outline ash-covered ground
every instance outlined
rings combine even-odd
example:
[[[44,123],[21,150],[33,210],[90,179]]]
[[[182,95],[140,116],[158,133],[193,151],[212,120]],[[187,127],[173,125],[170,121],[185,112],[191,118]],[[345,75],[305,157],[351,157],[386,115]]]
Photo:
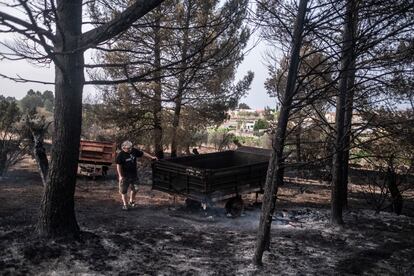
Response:
[[[76,193],[76,211],[79,224],[82,230],[82,240],[74,242],[62,241],[44,241],[37,238],[34,230],[42,189],[40,180],[31,161],[27,160],[0,182],[0,275],[66,275],[70,274],[87,275],[414,275],[414,221],[412,209],[406,207],[404,215],[399,216],[384,212],[377,214],[367,209],[358,187],[351,185],[350,208],[344,214],[345,226],[341,229],[329,225],[329,200],[330,192],[328,184],[300,179],[293,179],[280,189],[277,211],[273,220],[271,251],[265,253],[263,267],[251,266],[260,209],[253,206],[254,196],[245,196],[246,209],[243,217],[227,219],[221,203],[207,211],[185,209],[182,198],[177,198],[175,205],[172,197],[164,193],[151,190],[146,172],[142,178],[146,183],[140,189],[138,196],[138,207],[127,212],[121,210],[116,180],[113,175],[106,179],[91,180],[79,177]],[[412,197],[405,200],[408,206],[412,206]]]

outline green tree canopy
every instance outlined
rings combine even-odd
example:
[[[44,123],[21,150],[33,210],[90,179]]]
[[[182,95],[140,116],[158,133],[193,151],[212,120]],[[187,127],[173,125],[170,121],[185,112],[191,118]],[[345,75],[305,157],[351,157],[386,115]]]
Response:
[[[258,119],[255,123],[253,129],[255,131],[257,131],[261,129],[265,129],[269,128],[270,125],[269,124],[266,120],[260,119]]]
[[[21,113],[18,107],[17,102],[14,98],[6,98],[0,94],[0,177],[6,172],[9,167],[19,161],[22,153],[20,145],[21,141],[19,137],[15,137],[16,132],[16,124],[20,121]]]
[[[39,91],[35,91],[31,89],[27,92],[26,96],[21,99],[19,103],[20,108],[23,113],[35,112],[37,108],[42,107],[40,108],[45,108],[47,111],[52,112],[54,107],[54,95],[52,91],[47,90],[42,93]]]
[[[240,103],[238,107],[240,109],[251,109],[250,106],[245,103]]]

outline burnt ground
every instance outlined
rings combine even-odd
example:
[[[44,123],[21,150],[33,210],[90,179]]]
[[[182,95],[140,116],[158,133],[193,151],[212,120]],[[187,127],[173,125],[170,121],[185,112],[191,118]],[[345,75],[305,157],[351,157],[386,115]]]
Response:
[[[65,275],[69,274],[92,275],[414,275],[414,212],[413,195],[407,194],[405,214],[400,216],[384,212],[377,214],[367,208],[359,186],[351,185],[350,208],[344,213],[345,225],[342,229],[329,225],[329,200],[330,192],[328,183],[292,178],[280,191],[277,210],[272,226],[272,242],[270,252],[265,252],[263,268],[251,265],[260,210],[252,205],[255,196],[244,197],[247,206],[243,217],[235,218],[226,218],[222,202],[205,212],[201,210],[188,210],[184,206],[182,197],[175,201],[167,194],[152,190],[149,184],[141,186],[138,197],[138,207],[127,212],[121,210],[116,180],[112,174],[106,179],[91,180],[86,178],[79,178],[76,193],[76,211],[79,224],[83,232],[81,241],[45,241],[37,238],[34,230],[42,189],[41,183],[31,160],[26,161],[12,170],[7,177],[0,180],[0,275]]]

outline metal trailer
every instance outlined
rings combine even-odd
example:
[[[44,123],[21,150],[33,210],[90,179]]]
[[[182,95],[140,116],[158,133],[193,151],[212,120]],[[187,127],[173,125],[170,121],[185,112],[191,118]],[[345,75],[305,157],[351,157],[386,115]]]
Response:
[[[154,161],[152,166],[153,174],[153,181],[152,188],[172,194],[176,194],[184,196],[192,200],[200,202],[205,206],[220,200],[229,199],[226,205],[226,209],[234,215],[240,215],[243,205],[240,194],[256,192],[256,199],[258,193],[263,193],[270,153],[269,150],[260,149],[248,147],[242,147],[237,150],[233,150],[221,152],[188,156]]]
[[[97,176],[106,176],[107,172],[109,168],[115,160],[116,148],[116,144],[112,142],[102,142],[85,140],[81,140],[80,145],[79,157],[78,166],[78,174],[88,176],[95,178]]]

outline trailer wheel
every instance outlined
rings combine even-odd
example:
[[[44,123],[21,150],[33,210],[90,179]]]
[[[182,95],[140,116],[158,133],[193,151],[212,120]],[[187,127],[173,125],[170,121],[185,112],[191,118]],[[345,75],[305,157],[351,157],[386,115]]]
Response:
[[[242,214],[244,203],[240,195],[235,197],[231,198],[227,201],[225,205],[226,213],[229,216],[234,217],[238,217]]]

